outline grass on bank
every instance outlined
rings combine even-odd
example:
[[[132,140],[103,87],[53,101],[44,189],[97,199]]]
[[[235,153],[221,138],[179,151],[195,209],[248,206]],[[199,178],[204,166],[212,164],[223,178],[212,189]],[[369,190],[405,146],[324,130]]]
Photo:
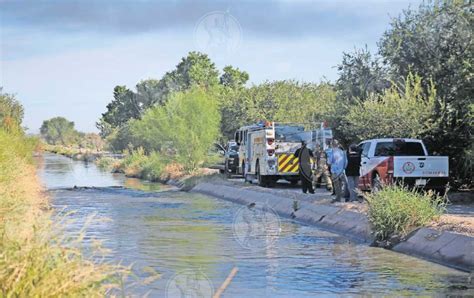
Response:
[[[181,165],[174,161],[156,152],[151,152],[150,154],[146,154],[143,148],[139,147],[137,149],[125,152],[123,159],[117,159],[109,157],[102,157],[96,160],[96,163],[99,168],[109,171],[123,173],[128,177],[144,179],[151,181],[155,181],[163,182],[172,179],[177,179],[183,177],[186,173]]]
[[[102,296],[108,294],[110,289],[118,287],[119,267],[103,263],[99,265],[83,255],[81,249],[82,238],[72,239],[66,238],[62,232],[62,227],[52,219],[52,212],[47,199],[44,194],[36,175],[36,169],[32,162],[32,155],[35,142],[25,137],[20,133],[9,133],[0,128],[0,296],[4,297],[79,296]]]
[[[445,209],[445,199],[430,192],[419,192],[415,190],[410,190],[404,187],[396,185],[386,185],[383,189],[377,192],[366,194],[366,198],[369,207],[368,212],[369,221],[371,222],[377,240],[386,240],[393,236],[403,237],[415,229],[424,226],[444,213]]]

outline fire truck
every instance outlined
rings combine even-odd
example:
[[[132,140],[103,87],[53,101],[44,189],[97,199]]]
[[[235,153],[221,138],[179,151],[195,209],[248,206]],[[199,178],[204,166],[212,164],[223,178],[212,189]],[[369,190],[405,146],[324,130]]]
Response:
[[[314,149],[318,143],[324,151],[330,143],[332,138],[332,130],[327,128],[322,124],[318,129],[312,130],[305,130],[305,125],[299,124],[290,124],[270,122],[267,121],[256,124],[242,127],[235,132],[235,140],[239,146],[239,162],[238,173],[244,176],[246,182],[253,182],[255,178],[260,186],[271,186],[280,179],[284,179],[295,185],[299,180],[299,173],[298,158],[293,154],[301,145],[301,141],[306,141],[310,149]]]

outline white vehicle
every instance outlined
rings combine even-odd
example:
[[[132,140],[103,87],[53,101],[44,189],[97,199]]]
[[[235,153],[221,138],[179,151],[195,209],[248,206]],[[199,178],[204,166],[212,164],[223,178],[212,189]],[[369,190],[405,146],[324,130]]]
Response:
[[[303,125],[291,124],[283,124],[271,122],[264,123],[243,127],[236,131],[235,136],[235,140],[239,146],[239,165],[238,172],[244,176],[245,180],[251,182],[255,177],[261,186],[270,186],[280,179],[284,179],[294,184],[299,181],[299,173],[298,158],[292,154],[301,146],[302,139],[307,142],[309,148],[314,148],[316,144],[320,144],[324,150],[332,137],[332,130],[322,127],[313,131],[306,131]]]
[[[413,139],[399,139],[388,138],[384,139],[375,139],[363,141],[359,145],[362,152],[361,178],[358,186],[363,190],[377,190],[384,184],[402,181],[405,185],[437,190],[444,192],[448,181],[449,173],[449,164],[448,157],[444,156],[428,156],[428,152],[425,146],[421,140]]]

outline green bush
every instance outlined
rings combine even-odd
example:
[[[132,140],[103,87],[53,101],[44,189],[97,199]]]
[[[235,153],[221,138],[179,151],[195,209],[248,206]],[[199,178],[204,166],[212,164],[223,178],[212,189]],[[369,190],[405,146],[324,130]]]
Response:
[[[411,137],[415,138],[420,137],[431,128],[434,120],[431,119],[435,105],[436,92],[433,85],[429,94],[425,95],[422,86],[422,81],[420,77],[409,74],[403,90],[399,90],[395,85],[381,94],[370,94],[368,98],[363,101],[359,100],[350,108],[348,113],[345,117],[347,123],[344,128],[345,134],[361,140],[373,138],[390,137]]]
[[[103,170],[110,171],[113,169],[113,166],[116,161],[116,159],[111,157],[105,157],[105,156],[97,159],[96,162],[95,162],[98,167]]]
[[[144,162],[141,172],[141,177],[148,180],[152,181],[156,181],[160,180],[163,173],[163,171],[167,163],[165,159],[158,153],[157,152],[153,152],[147,156],[147,158],[146,162]]]
[[[217,101],[212,90],[204,90],[197,87],[185,92],[179,92],[172,94],[168,101],[165,105],[153,107],[146,111],[141,120],[136,120],[131,122],[131,130],[133,135],[141,142],[148,145],[147,152],[156,151],[166,156],[169,160],[177,163],[183,166],[186,172],[192,172],[204,163],[208,156],[208,151],[213,145],[218,138],[219,134],[220,115]]]
[[[421,193],[414,190],[409,190],[405,187],[394,185],[387,185],[380,192],[371,193],[366,195],[369,207],[368,216],[376,237],[379,240],[385,240],[392,236],[398,236],[402,237],[406,235],[414,229],[423,226],[440,216],[445,210],[444,199],[431,193]]]

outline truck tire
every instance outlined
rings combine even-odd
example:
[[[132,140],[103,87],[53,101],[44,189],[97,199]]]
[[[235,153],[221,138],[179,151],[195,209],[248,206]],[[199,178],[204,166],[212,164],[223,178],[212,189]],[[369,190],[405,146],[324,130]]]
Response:
[[[266,187],[268,186],[268,182],[267,177],[265,177],[260,174],[260,169],[259,162],[257,159],[256,165],[256,169],[255,167],[256,173],[258,184],[259,186]]]
[[[242,164],[242,171],[244,179],[244,182],[247,182],[251,184],[252,182],[251,178],[250,180],[247,173],[246,172],[246,166],[244,161]]]
[[[225,166],[225,170],[224,168],[226,177],[228,179],[232,177],[232,175],[229,171],[228,164],[228,162],[226,162]]]

